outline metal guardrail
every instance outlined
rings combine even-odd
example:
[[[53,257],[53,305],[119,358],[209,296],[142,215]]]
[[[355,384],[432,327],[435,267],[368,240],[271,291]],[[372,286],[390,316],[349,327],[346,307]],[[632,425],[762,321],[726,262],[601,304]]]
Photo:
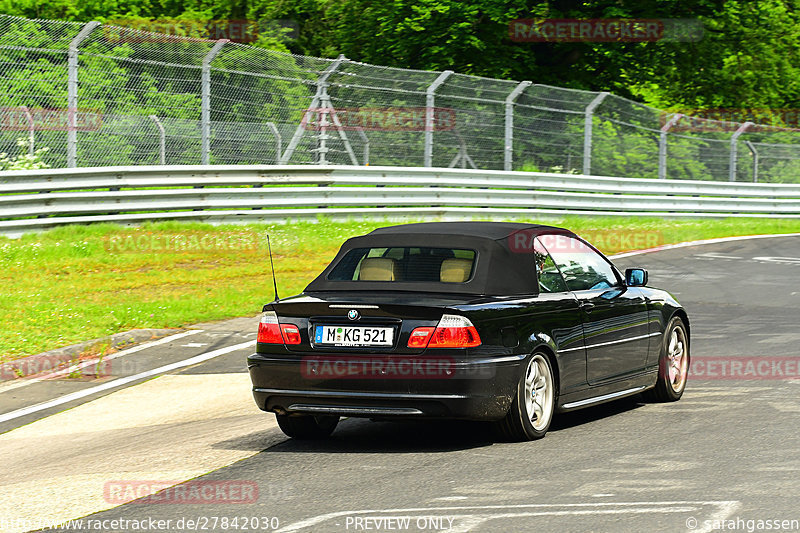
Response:
[[[463,218],[528,218],[555,214],[636,215],[714,217],[800,217],[800,185],[737,183],[602,177],[563,174],[449,169],[343,166],[165,166],[35,170],[0,173],[0,233],[15,235],[66,224],[106,221],[125,223],[175,219],[238,222],[297,219],[326,215],[332,218],[364,217]]]

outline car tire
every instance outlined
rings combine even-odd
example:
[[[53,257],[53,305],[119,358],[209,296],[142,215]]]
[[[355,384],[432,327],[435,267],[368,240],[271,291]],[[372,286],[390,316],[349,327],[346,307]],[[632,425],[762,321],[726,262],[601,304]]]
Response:
[[[339,421],[339,417],[326,415],[322,416],[306,415],[286,415],[276,414],[277,421],[279,426],[284,433],[291,438],[303,440],[322,439],[329,437],[336,427]]]
[[[544,437],[550,426],[555,408],[557,395],[553,370],[549,358],[541,352],[537,352],[525,360],[518,383],[516,395],[506,416],[496,423],[496,428],[503,439],[510,441],[524,441],[538,439]]]
[[[687,380],[690,361],[689,339],[685,323],[681,318],[676,316],[670,320],[663,336],[659,360],[659,369],[654,388],[645,392],[645,399],[656,402],[670,402],[679,400],[684,392]]]

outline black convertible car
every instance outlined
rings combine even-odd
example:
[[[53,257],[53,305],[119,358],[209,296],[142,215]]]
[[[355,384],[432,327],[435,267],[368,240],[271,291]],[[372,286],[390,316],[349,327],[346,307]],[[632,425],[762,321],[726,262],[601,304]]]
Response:
[[[256,353],[247,358],[255,400],[260,409],[275,413],[282,431],[294,438],[322,438],[331,434],[342,415],[383,419],[401,417],[456,418],[494,421],[504,439],[516,440],[543,438],[555,412],[569,411],[643,392],[655,401],[677,401],[684,391],[689,364],[689,322],[683,307],[666,291],[646,287],[647,271],[629,268],[623,276],[602,253],[567,229],[531,224],[480,222],[445,222],[398,225],[347,240],[331,264],[299,295],[266,304],[258,332]]]

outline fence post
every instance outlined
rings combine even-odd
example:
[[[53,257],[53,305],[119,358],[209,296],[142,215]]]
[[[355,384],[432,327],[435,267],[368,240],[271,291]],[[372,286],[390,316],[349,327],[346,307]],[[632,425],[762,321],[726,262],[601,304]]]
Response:
[[[230,41],[227,39],[219,39],[203,59],[201,75],[201,163],[207,166],[210,162],[210,110],[211,90],[210,86],[211,78],[211,63],[221,50],[224,45]]]
[[[356,130],[362,140],[364,144],[363,153],[363,166],[369,166],[370,143],[368,138],[361,127],[357,127]]]
[[[329,150],[327,144],[329,136],[327,132],[328,126],[333,124],[327,120],[330,112],[330,106],[326,104],[329,100],[327,92],[328,82],[324,82],[319,85],[320,93],[320,109],[318,110],[317,135],[317,142],[316,155],[317,157],[316,164],[321,165],[328,165],[327,154]]]
[[[504,147],[504,171],[512,171],[513,145],[513,128],[514,106],[515,101],[524,90],[533,83],[530,81],[523,81],[519,83],[505,99],[505,124]]]
[[[749,127],[754,125],[752,121],[747,121],[740,126],[734,133],[731,138],[731,142],[729,164],[729,181],[734,182],[736,177],[737,161],[738,156],[737,151],[737,143],[738,137],[742,135]]]
[[[584,128],[583,166],[583,175],[591,175],[591,164],[593,115],[595,110],[609,94],[608,92],[600,92],[585,109]]]
[[[287,164],[296,149],[299,142],[303,135],[306,123],[306,119],[310,108],[314,112],[318,112],[319,103],[323,93],[323,87],[327,87],[327,78],[336,71],[343,61],[349,61],[342,53],[330,65],[323,73],[320,77],[317,82],[316,92],[308,108],[305,112],[288,145],[285,151],[280,158],[279,164]]]
[[[435,92],[441,84],[445,82],[448,77],[454,73],[452,70],[445,70],[433,81],[426,91],[426,107],[425,126],[424,149],[424,160],[423,167],[432,167],[433,147],[433,130],[435,126],[434,119]]]
[[[266,124],[273,134],[276,140],[276,164],[280,163],[280,159],[282,150],[282,137],[279,131],[276,126],[273,122],[267,122]]]
[[[166,146],[165,129],[157,116],[153,114],[148,116],[157,127],[159,131],[159,158],[161,166],[166,164]]]
[[[749,149],[753,157],[753,169],[752,174],[754,183],[758,183],[758,173],[759,155],[757,150],[752,142],[746,139],[744,142]]]
[[[667,147],[667,135],[669,131],[684,115],[679,113],[672,116],[672,118],[661,128],[659,142],[658,175],[659,179],[666,179]]]
[[[29,144],[28,149],[29,156],[33,157],[35,153],[35,126],[31,112],[27,106],[19,106],[25,115],[26,119],[28,123],[28,130],[29,135],[28,144]]]
[[[68,92],[67,105],[68,118],[67,137],[67,167],[72,168],[77,166],[77,129],[76,117],[78,101],[78,88],[79,46],[101,23],[96,21],[91,21],[85,25],[71,41],[68,50],[68,84],[67,88]]]

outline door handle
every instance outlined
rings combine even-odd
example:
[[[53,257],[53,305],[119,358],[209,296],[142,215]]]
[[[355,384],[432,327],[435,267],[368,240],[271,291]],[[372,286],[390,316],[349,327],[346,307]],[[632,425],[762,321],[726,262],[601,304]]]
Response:
[[[595,306],[595,304],[591,302],[587,301],[582,301],[580,304],[580,308],[587,312],[590,312]]]

